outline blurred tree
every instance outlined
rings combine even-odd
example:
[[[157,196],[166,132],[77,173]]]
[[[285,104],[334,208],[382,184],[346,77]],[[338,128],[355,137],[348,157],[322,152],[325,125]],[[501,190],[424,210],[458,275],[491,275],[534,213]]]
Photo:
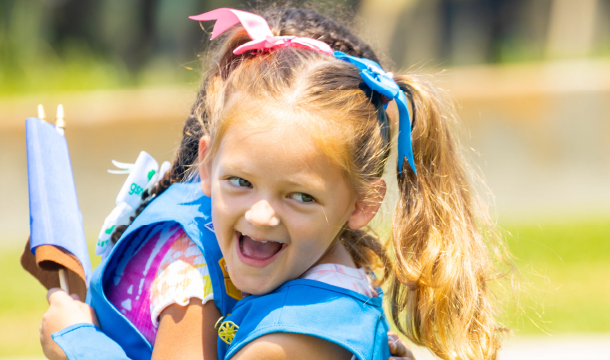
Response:
[[[520,60],[536,60],[542,57],[546,35],[548,16],[551,0],[528,1],[522,0],[418,0],[416,6],[405,7],[393,36],[391,53],[396,62],[403,65],[422,64],[432,61],[432,65],[438,64],[457,65],[464,64],[493,63]]]
[[[0,5],[0,93],[118,88],[140,86],[161,86],[196,81],[199,72],[187,70],[199,67],[196,55],[208,42],[207,35],[197,24],[186,20],[188,15],[201,13],[219,7],[263,7],[272,4],[291,6],[312,6],[349,21],[354,9],[364,20],[366,39],[387,54],[399,65],[456,65],[529,61],[610,53],[610,0],[364,0],[88,0],[1,0]]]

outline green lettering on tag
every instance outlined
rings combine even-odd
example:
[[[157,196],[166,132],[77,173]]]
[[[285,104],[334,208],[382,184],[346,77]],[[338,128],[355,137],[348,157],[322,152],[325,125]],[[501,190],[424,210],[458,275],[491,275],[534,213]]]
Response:
[[[130,189],[129,195],[134,195],[132,194],[141,195],[143,191],[143,188],[142,188],[135,183],[132,183]]]
[[[107,234],[111,234],[115,226],[116,225],[113,225],[104,232]]]
[[[148,180],[150,181],[152,177],[153,177],[156,172],[153,168],[148,174]]]

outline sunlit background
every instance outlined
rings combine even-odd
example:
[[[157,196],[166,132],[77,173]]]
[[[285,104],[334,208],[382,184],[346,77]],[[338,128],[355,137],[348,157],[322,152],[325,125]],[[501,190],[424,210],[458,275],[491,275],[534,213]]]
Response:
[[[381,54],[387,71],[429,73],[438,86],[448,90],[456,101],[464,130],[461,138],[473,161],[479,168],[495,198],[490,198],[494,214],[519,265],[524,291],[518,304],[509,303],[504,322],[515,331],[500,359],[603,359],[610,347],[610,81],[610,0],[341,0],[306,3],[353,25],[357,32]],[[18,260],[29,233],[29,223],[24,118],[36,115],[37,104],[43,104],[50,119],[58,103],[65,105],[68,143],[87,237],[92,245],[106,215],[113,209],[115,196],[126,178],[106,173],[112,159],[132,163],[143,149],[160,161],[171,160],[181,135],[181,128],[195,97],[201,70],[197,55],[208,45],[209,34],[186,17],[219,7],[245,8],[245,0],[0,0],[0,305],[0,358],[42,358],[37,330],[46,305],[44,288],[20,268]]]

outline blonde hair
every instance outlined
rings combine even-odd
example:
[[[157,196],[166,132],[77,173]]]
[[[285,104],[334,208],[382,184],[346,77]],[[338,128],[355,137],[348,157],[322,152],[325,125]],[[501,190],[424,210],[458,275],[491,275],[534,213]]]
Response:
[[[497,273],[492,257],[505,262],[505,249],[493,230],[493,225],[470,185],[464,159],[452,133],[453,107],[433,86],[414,75],[394,76],[413,106],[413,148],[417,172],[416,176],[405,159],[402,173],[398,174],[399,200],[392,222],[393,262],[384,244],[370,229],[342,231],[341,240],[356,263],[380,271],[380,281],[388,280],[391,317],[400,331],[417,344],[424,345],[442,359],[495,359],[500,345],[500,336],[488,282]],[[297,125],[303,127],[325,154],[341,168],[356,194],[367,200],[374,180],[381,178],[390,152],[391,137],[390,122],[380,95],[363,87],[359,71],[355,66],[318,52],[287,47],[261,53],[233,54],[233,49],[249,40],[244,30],[238,28],[226,37],[202,86],[201,92],[193,109],[193,117],[199,124],[200,130],[193,135],[193,127],[185,130],[182,146],[193,146],[193,136],[209,135],[212,141],[207,157],[213,156],[229,126],[239,126],[240,105],[254,101],[261,104],[291,104],[291,113],[307,115],[307,121],[299,121]],[[303,31],[296,31],[289,26],[271,27],[276,34],[314,37],[325,41],[324,26],[339,26],[335,23],[320,22],[314,31],[305,24]],[[352,54],[358,56],[357,46],[364,52],[371,50],[350,38]],[[335,49],[345,51],[345,43],[338,42],[335,30],[335,41],[330,43]],[[286,111],[266,105],[262,111]],[[185,159],[179,154],[176,161],[184,167]],[[325,17],[308,13],[308,20]],[[488,240],[483,234],[484,229],[491,229]],[[285,20],[286,12],[274,15]],[[239,107],[234,104],[236,96],[240,99]],[[269,24],[283,22],[275,18]]]

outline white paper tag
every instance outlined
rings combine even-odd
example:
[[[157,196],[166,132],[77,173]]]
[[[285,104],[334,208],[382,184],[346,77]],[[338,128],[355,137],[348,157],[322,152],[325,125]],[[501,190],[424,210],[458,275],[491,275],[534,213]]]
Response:
[[[160,177],[159,168],[157,161],[147,153],[142,151],[134,164],[122,163],[113,160],[113,164],[121,170],[109,170],[110,173],[119,174],[129,174],[116,199],[116,206],[106,219],[99,234],[95,253],[105,258],[110,252],[113,246],[110,240],[112,233],[117,226],[130,224],[130,217],[134,216],[136,211],[143,202],[142,195],[144,191],[153,187],[157,182]],[[167,171],[172,165],[168,162],[164,162],[161,171]]]

